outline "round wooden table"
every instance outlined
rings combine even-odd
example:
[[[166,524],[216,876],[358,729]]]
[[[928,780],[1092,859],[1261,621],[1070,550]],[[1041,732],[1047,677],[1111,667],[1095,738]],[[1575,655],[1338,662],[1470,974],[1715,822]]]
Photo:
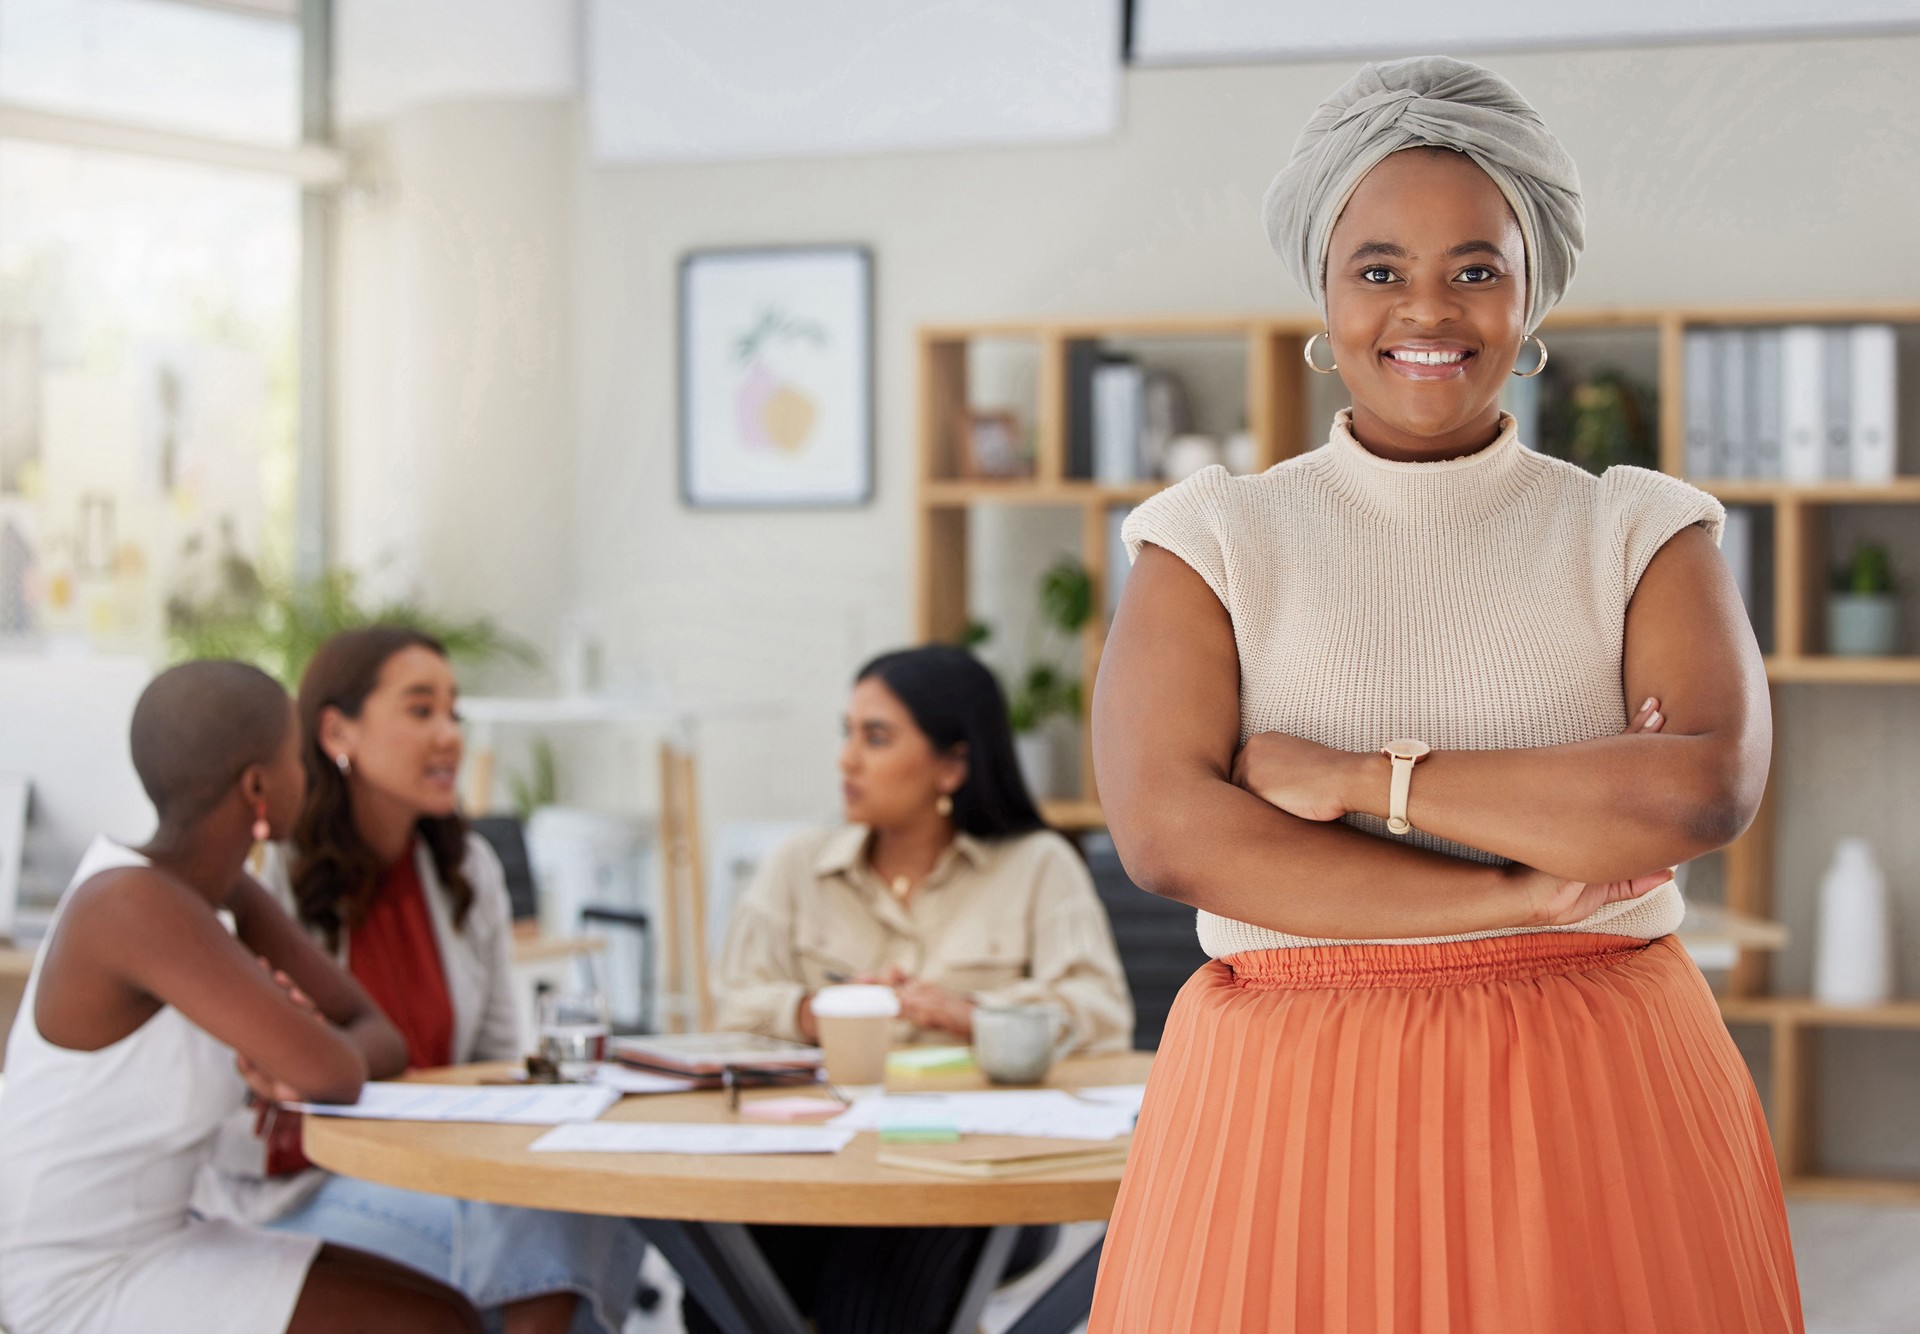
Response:
[[[746,1334],[806,1328],[743,1225],[978,1226],[993,1229],[954,1328],[969,1332],[1001,1272],[1020,1225],[1106,1219],[1116,1198],[1121,1169],[1116,1165],[997,1179],[956,1178],[883,1166],[877,1162],[878,1136],[862,1132],[839,1154],[729,1156],[535,1153],[529,1147],[547,1127],[381,1121],[311,1116],[305,1119],[304,1148],[312,1162],[341,1174],[397,1187],[502,1204],[627,1217],[635,1220],[719,1323]],[[602,1120],[726,1123],[741,1121],[720,1091],[624,1097]],[[1096,1245],[1014,1327],[1022,1334],[1068,1329],[1086,1317],[1099,1250]],[[1149,1053],[1126,1053],[1061,1061],[1045,1086],[1065,1089],[1145,1082],[1152,1061]],[[989,1087],[977,1074],[891,1081],[889,1091],[956,1091]],[[448,1069],[415,1076],[443,1082],[474,1083],[510,1069],[497,1065]],[[792,1088],[744,1093],[741,1101],[794,1095]]]

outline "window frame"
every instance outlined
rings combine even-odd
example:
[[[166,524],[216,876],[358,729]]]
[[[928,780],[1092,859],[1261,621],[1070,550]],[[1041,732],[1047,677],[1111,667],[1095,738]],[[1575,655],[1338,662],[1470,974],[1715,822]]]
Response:
[[[317,577],[329,567],[333,548],[333,491],[332,332],[338,196],[346,181],[346,159],[335,144],[332,108],[332,0],[170,0],[179,4],[287,16],[299,25],[301,44],[301,143],[287,148],[242,143],[207,135],[159,129],[118,120],[57,113],[0,99],[0,139],[187,163],[218,169],[282,177],[298,184],[301,191],[301,216],[297,370],[299,379],[293,575],[301,580]]]

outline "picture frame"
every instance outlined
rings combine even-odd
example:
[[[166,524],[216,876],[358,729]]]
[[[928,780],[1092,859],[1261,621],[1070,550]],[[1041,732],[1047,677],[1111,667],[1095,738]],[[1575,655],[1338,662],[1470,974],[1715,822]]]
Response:
[[[1034,462],[1024,426],[1016,413],[1002,409],[990,410],[968,409],[961,413],[959,432],[962,474],[971,479],[994,480],[1031,477],[1034,470]]]
[[[697,508],[826,508],[865,505],[874,495],[872,256],[857,243],[697,250],[682,256],[679,273],[679,480],[682,503]]]

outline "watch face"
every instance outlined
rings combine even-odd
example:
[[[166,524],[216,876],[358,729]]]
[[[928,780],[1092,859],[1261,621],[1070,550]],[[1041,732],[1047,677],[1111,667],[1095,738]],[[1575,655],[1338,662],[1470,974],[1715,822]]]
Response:
[[[1426,742],[1412,739],[1399,739],[1388,742],[1384,752],[1396,759],[1417,760],[1430,754],[1431,748]]]

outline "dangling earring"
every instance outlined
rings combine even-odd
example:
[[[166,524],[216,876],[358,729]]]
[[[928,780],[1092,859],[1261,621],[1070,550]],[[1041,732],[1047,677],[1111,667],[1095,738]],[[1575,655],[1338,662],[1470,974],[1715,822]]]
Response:
[[[1521,371],[1516,368],[1511,373],[1515,376],[1521,378],[1531,378],[1541,373],[1545,368],[1548,362],[1548,350],[1545,344],[1537,335],[1530,334],[1523,341],[1523,345],[1528,341],[1535,343],[1539,350],[1539,361],[1531,370]]]
[[[1324,374],[1334,374],[1337,370],[1337,360],[1324,367],[1317,363],[1314,356],[1314,347],[1317,340],[1326,339],[1330,354],[1332,354],[1330,335],[1327,331],[1320,331],[1311,336],[1303,348],[1303,356],[1308,367],[1317,373]]]
[[[350,776],[352,771],[351,759],[344,751],[334,757],[334,761],[339,772],[344,776]]]
[[[267,815],[267,809],[264,801],[259,801],[255,807],[256,818],[251,827],[251,833],[253,840],[257,843],[263,843],[269,841],[271,837],[271,828]]]
[[[953,810],[953,801],[950,795],[942,793],[937,798],[935,804],[936,812],[943,817],[949,817]]]

